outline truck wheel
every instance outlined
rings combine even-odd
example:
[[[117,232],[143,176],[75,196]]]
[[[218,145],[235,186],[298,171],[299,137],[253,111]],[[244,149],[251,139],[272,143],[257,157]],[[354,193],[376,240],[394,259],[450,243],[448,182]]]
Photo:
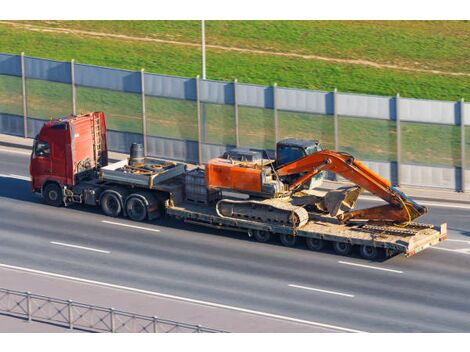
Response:
[[[348,243],[342,242],[334,242],[333,248],[334,246],[334,251],[338,254],[343,255],[345,256],[350,254],[352,249],[352,245]]]
[[[282,234],[280,237],[281,242],[284,246],[288,247],[292,247],[296,245],[297,241],[297,236],[295,236],[288,234]]]
[[[263,243],[267,243],[268,242],[272,239],[272,235],[270,232],[266,231],[259,230],[255,230],[253,235],[256,241]]]
[[[316,238],[307,238],[306,240],[306,244],[309,249],[313,251],[320,251],[324,248],[325,244],[324,240]]]
[[[114,193],[109,192],[105,192],[105,193],[101,198],[101,208],[104,214],[108,216],[114,217],[118,217],[122,211],[121,201],[120,200],[118,196]]]
[[[43,195],[45,203],[52,206],[59,207],[63,205],[63,195],[62,190],[60,187],[57,183],[48,183],[43,190]]]
[[[360,253],[363,258],[369,260],[375,260],[379,258],[380,258],[383,253],[382,249],[372,246],[362,245],[360,248]]]
[[[134,196],[130,196],[132,197],[129,197],[126,203],[126,210],[127,214],[131,220],[138,221],[142,221],[146,219],[147,218],[147,214],[148,212],[146,203],[144,202],[142,198]]]

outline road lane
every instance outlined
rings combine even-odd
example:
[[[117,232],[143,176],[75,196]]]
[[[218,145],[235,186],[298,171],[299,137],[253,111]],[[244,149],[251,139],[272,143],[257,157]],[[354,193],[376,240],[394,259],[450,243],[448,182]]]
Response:
[[[267,245],[247,240],[246,236],[198,227],[171,220],[138,225],[160,231],[151,232],[135,227],[110,226],[102,221],[112,221],[91,208],[74,207],[57,209],[43,205],[31,195],[27,181],[0,177],[0,258],[3,263],[27,267],[160,292],[279,314],[367,331],[466,331],[470,330],[468,299],[470,292],[469,268],[470,257],[456,253],[427,250],[411,258],[395,257],[383,263],[369,263],[356,257],[347,258],[347,262],[380,267],[403,271],[402,275],[340,264],[338,260],[345,259],[330,253],[312,253],[303,248],[285,248],[275,244]],[[313,295],[305,290],[294,290],[289,284],[354,294],[354,302],[345,302],[341,297]],[[50,241],[78,244],[89,247],[106,249],[110,255],[80,251],[66,252],[50,245]],[[9,160],[8,167],[16,164],[15,174],[27,175],[27,157],[15,155],[13,159],[0,153],[0,161]],[[438,213],[447,211],[448,221],[452,227],[455,210],[438,209]],[[113,222],[134,226],[134,222],[124,219],[112,219]],[[450,237],[458,239],[465,235],[453,229]],[[4,174],[11,171],[1,162],[0,173]]]

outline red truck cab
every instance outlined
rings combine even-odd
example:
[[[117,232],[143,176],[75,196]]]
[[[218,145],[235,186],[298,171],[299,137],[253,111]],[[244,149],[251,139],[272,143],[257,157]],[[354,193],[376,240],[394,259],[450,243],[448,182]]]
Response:
[[[36,137],[34,142],[30,165],[30,172],[33,191],[42,193],[46,199],[59,200],[64,189],[74,187],[81,175],[107,165],[107,149],[105,120],[103,112],[93,112],[76,116],[72,115],[66,118],[61,118],[45,123]],[[51,194],[45,194],[47,190]]]

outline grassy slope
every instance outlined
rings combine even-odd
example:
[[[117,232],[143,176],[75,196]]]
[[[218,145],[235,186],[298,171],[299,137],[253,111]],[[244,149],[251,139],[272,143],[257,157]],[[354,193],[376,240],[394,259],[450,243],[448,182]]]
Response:
[[[270,84],[276,80],[280,85],[329,90],[337,86],[338,90],[389,95],[399,90],[403,96],[444,99],[456,99],[463,95],[470,100],[469,78],[424,74],[414,74],[391,70],[382,70],[350,65],[342,65],[297,59],[233,53],[210,50],[208,54],[209,78],[230,79],[237,77],[243,82]],[[0,25],[0,52],[19,52],[18,47],[26,51],[28,55],[67,60],[74,58],[80,62],[131,69],[145,67],[148,71],[194,77],[199,71],[199,49],[168,45],[108,39],[92,39],[74,35],[63,35],[22,31]],[[458,165],[458,135],[453,127],[448,130],[439,126],[425,126],[414,124],[403,124],[405,160],[451,165]],[[340,137],[342,149],[352,152],[361,159],[394,160],[395,138],[392,123],[379,122],[366,119],[350,119],[344,118],[340,124]],[[103,109],[109,115],[109,127],[129,131],[140,131],[141,126],[139,97],[131,94],[80,88],[78,92],[79,110]],[[176,103],[167,99],[153,98],[148,100],[149,134],[195,139],[197,135],[194,103]],[[29,86],[31,112],[40,117],[65,115],[69,108],[70,91],[59,84],[30,81]],[[331,118],[285,112],[280,115],[281,137],[290,136],[317,137],[331,148],[332,127]],[[243,132],[242,144],[259,147],[272,147],[274,137],[272,129],[272,113],[258,109],[242,108],[240,112],[240,123]],[[234,143],[233,111],[226,107],[208,105],[207,110],[207,122],[206,141],[216,143]],[[193,33],[192,40],[197,40],[197,22],[165,23],[159,34],[168,38],[181,40],[181,33]],[[0,83],[0,101],[12,111],[19,108],[17,99],[18,83],[10,84],[3,79]],[[132,29],[128,34],[141,35],[156,28],[154,23],[132,23],[123,27],[122,23],[117,23],[115,28],[109,29],[115,32]],[[95,22],[86,29],[103,31],[101,22]],[[261,31],[258,37],[269,37],[269,30]],[[239,34],[230,44],[241,44]],[[220,36],[222,41],[228,34],[220,29]],[[208,27],[224,24],[209,22]],[[293,39],[290,49],[297,49]],[[428,142],[418,144],[424,137]],[[241,21],[235,26],[245,26]],[[12,95],[10,87],[15,87]]]

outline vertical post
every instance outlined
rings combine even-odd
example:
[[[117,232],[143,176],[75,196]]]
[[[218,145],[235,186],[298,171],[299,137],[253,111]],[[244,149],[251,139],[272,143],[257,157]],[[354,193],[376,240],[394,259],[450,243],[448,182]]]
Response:
[[[274,148],[276,149],[276,145],[279,140],[279,125],[278,120],[277,97],[277,83],[273,83],[273,102],[274,122],[274,140],[275,144]]]
[[[201,332],[201,325],[198,324],[196,327],[196,332],[199,333]]]
[[[201,22],[201,38],[202,44],[201,42],[202,58],[202,79],[206,79],[206,57],[205,38],[205,22],[203,19]]]
[[[463,97],[460,102],[460,106],[461,138],[461,142],[460,140],[461,146],[461,192],[465,192],[466,191],[465,166],[466,162],[465,149],[465,110],[464,112],[465,106],[465,102]]]
[[[236,145],[237,149],[240,145],[239,124],[239,115],[238,96],[238,81],[239,80],[235,79],[233,84],[234,86],[234,102],[235,122],[235,129]]]
[[[72,98],[72,114],[75,115],[77,114],[76,101],[76,94],[75,75],[75,61],[73,58],[71,61],[71,78]]]
[[[153,318],[153,332],[155,333],[159,332],[158,331],[157,327],[158,319],[155,315]]]
[[[339,149],[339,124],[337,110],[337,96],[338,98],[337,92],[337,88],[335,88],[333,92],[333,113],[334,133],[334,148],[337,152]]]
[[[115,312],[114,308],[110,308],[110,318],[111,332],[114,333],[116,331],[115,326]]]
[[[143,67],[141,70],[141,93],[142,103],[141,101],[142,107],[141,105],[142,111],[142,128],[143,140],[144,156],[148,156],[147,141],[147,136],[146,111],[145,90],[145,75]]]
[[[22,86],[22,91],[23,107],[24,129],[24,138],[28,138],[28,126],[27,119],[28,115],[27,96],[26,80],[25,61],[24,52],[22,52],[21,55],[21,64]]]
[[[396,150],[396,171],[396,186],[399,186],[401,181],[401,157],[402,153],[401,142],[401,124],[400,99],[400,95],[398,92],[396,95],[396,143],[397,141]]]
[[[31,298],[31,294],[28,290],[28,292],[26,292],[27,304],[27,314],[28,322],[31,322],[32,320],[32,307]]]
[[[69,329],[73,330],[74,326],[73,325],[73,315],[72,304],[72,300],[67,300],[68,306],[68,313]]]
[[[196,78],[196,87],[197,109],[197,115],[198,137],[198,161],[199,165],[203,165],[202,152],[202,120],[200,94],[200,77],[199,74]]]

